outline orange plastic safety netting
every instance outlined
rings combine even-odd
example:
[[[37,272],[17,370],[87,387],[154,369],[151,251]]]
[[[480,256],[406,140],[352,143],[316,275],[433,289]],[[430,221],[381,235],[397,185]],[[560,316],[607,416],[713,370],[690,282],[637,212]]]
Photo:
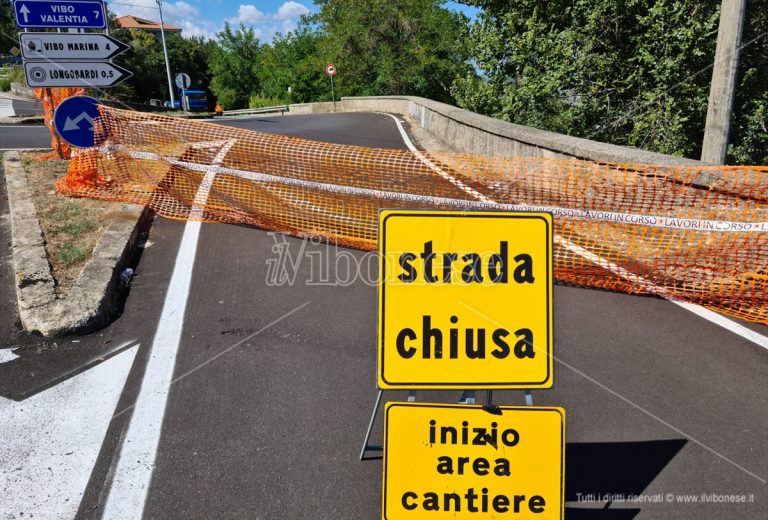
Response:
[[[768,167],[693,167],[638,164],[602,164],[577,160],[522,157],[504,158],[346,146],[273,135],[217,125],[102,107],[102,117],[96,123],[101,145],[74,157],[67,176],[56,186],[61,193],[144,204],[167,218],[241,223],[307,237],[319,237],[338,244],[368,250],[376,249],[378,209],[383,208],[420,208],[546,210],[555,216],[555,279],[564,283],[636,294],[649,294],[695,303],[749,320],[768,324]],[[697,184],[704,175],[714,180],[704,187]]]

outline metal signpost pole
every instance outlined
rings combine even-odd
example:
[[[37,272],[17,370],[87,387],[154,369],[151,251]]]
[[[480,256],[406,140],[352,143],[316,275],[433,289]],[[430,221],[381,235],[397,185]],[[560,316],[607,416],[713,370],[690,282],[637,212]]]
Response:
[[[109,23],[108,12],[108,8],[106,0],[104,0],[103,5],[104,5],[105,25],[105,34],[108,35],[110,34]]]
[[[330,77],[332,96],[333,108],[334,113],[336,108],[333,77],[336,73],[336,67],[332,64],[328,64],[325,69],[326,74]]]
[[[336,110],[336,108],[335,97],[334,88],[333,75],[331,75],[330,78],[332,94],[333,109],[335,113]]]
[[[161,38],[165,60],[170,99],[171,103],[171,108],[175,108],[175,99],[171,77],[171,72],[167,50],[166,43],[164,28],[164,22],[162,10],[162,0],[156,0],[159,9],[160,19]]]
[[[56,151],[58,160],[64,158],[62,149],[61,144],[61,140],[58,132],[54,131],[51,133],[54,135],[57,146],[57,150]],[[48,99],[49,103],[49,107],[51,112],[52,118],[55,111],[55,108],[53,103],[52,94],[51,88],[45,88],[45,94]]]

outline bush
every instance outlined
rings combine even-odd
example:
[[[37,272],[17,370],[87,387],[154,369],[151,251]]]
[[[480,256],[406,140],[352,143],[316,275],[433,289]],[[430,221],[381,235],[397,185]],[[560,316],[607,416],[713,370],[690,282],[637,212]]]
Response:
[[[9,75],[8,75],[10,82],[14,83],[18,83],[26,87],[26,81],[24,71],[22,65],[15,65],[10,67]]]
[[[270,107],[282,105],[286,105],[288,103],[284,100],[279,98],[274,97],[270,97],[259,95],[252,95],[249,100],[249,108],[253,109],[266,107]]]
[[[10,90],[11,83],[10,79],[0,79],[0,92],[6,92]]]

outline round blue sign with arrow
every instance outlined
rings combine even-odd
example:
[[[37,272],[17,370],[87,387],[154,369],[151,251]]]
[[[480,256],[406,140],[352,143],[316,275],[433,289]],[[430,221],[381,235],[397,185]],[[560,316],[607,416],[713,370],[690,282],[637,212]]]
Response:
[[[54,114],[54,126],[60,137],[73,146],[82,148],[91,147],[98,144],[95,139],[94,120],[100,116],[98,108],[99,101],[89,96],[74,96],[64,99],[57,107]]]

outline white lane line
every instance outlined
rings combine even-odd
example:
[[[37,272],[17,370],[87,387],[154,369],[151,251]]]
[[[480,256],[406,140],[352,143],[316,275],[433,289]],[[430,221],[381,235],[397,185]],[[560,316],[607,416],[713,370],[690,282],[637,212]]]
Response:
[[[0,397],[0,488],[3,496],[0,500],[0,519],[18,518],[67,519],[75,517],[139,346],[135,345],[44,391],[18,402]]]
[[[555,235],[554,240],[557,244],[610,271],[615,274],[647,289],[675,304],[759,346],[768,349],[768,338],[732,320],[699,305],[681,301],[669,295],[667,291],[638,275],[634,274],[607,260],[565,239],[559,235]],[[386,114],[394,120],[406,146],[426,165],[432,169],[442,177],[447,176],[454,180],[447,179],[458,187],[462,187],[463,183],[446,172],[436,166],[419,151],[413,144],[404,129],[399,119],[390,114]],[[484,202],[496,203],[494,201],[470,187],[465,187],[464,191]]]
[[[102,518],[106,520],[138,520],[142,518],[155,464],[165,411],[183,329],[184,319],[201,225],[201,221],[187,221],[171,278],[139,393],[120,453]],[[196,194],[190,216],[202,216],[203,208],[213,183],[215,172],[210,172],[203,180]],[[229,143],[215,158],[221,162],[233,143]]]
[[[139,393],[120,453],[102,518],[120,520],[141,519],[155,463],[157,449],[178,349],[180,342],[201,223],[197,221],[189,221],[186,225],[154,339]]]
[[[677,300],[669,300],[673,303],[699,316],[704,319],[723,327],[768,350],[768,337],[760,334],[720,314],[699,305]]]

